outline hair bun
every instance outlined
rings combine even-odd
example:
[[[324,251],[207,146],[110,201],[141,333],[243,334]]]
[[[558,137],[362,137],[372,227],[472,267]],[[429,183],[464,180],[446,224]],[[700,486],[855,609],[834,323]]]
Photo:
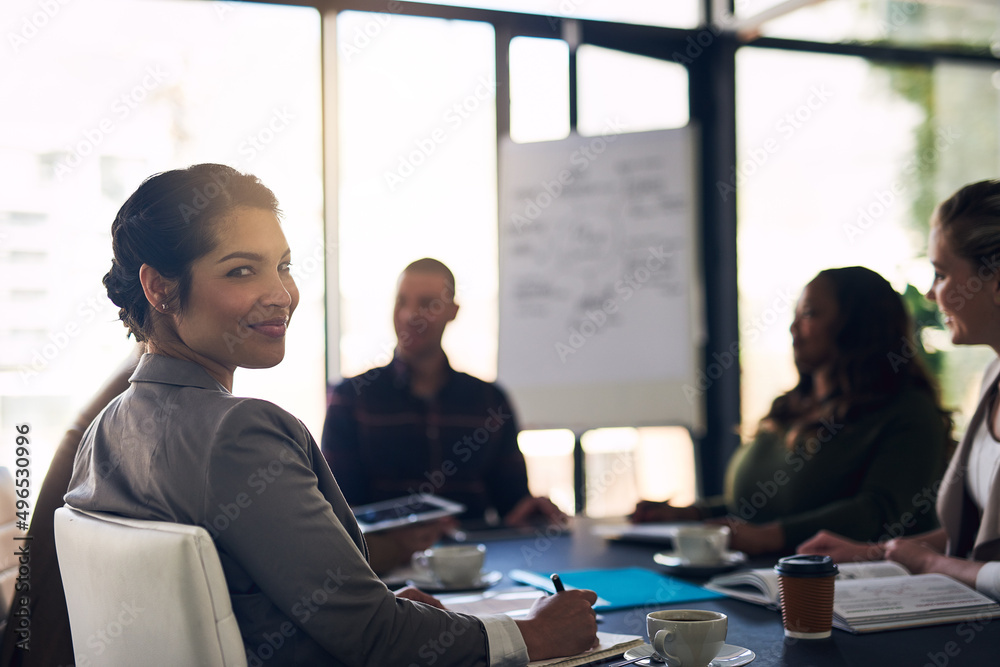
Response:
[[[116,260],[113,260],[111,269],[107,272],[103,278],[103,283],[106,287],[108,296],[115,305],[122,307],[129,301],[128,297],[135,288],[135,284],[128,283],[139,283],[137,277],[130,281]]]

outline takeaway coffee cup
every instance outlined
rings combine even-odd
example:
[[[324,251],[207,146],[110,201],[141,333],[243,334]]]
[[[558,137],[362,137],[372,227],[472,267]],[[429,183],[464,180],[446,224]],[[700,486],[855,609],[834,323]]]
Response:
[[[798,555],[780,559],[774,569],[779,579],[780,599],[785,636],[800,639],[817,639],[828,638],[831,634],[834,597],[834,582],[839,570],[829,556],[813,555]]]
[[[414,554],[411,562],[415,569],[423,575],[432,577],[447,587],[475,586],[480,580],[486,552],[486,547],[482,544],[460,544],[434,547]]]
[[[675,549],[676,555],[691,565],[711,565],[720,563],[724,558],[729,541],[730,533],[730,527],[722,525],[701,524],[678,527],[674,536]]]
[[[718,612],[703,610],[683,609],[652,612],[647,615],[647,631],[650,642],[655,652],[654,659],[658,658],[670,667],[706,667],[719,653],[724,645],[728,627],[728,619],[726,615]]]

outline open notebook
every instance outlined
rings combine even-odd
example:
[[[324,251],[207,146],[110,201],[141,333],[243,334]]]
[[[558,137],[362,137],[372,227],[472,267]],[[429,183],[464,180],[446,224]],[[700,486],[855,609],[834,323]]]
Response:
[[[441,595],[437,597],[449,610],[474,615],[506,614],[514,618],[525,615],[535,600],[548,593],[533,587],[523,586],[477,593]],[[611,658],[621,656],[627,649],[644,644],[644,639],[640,636],[598,632],[599,646],[586,652],[573,656],[531,662],[530,666],[574,667],[604,662]]]

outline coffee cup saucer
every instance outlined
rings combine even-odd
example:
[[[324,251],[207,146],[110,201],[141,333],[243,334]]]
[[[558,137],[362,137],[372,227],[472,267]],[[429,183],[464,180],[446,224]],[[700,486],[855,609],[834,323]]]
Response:
[[[756,655],[752,650],[734,645],[724,644],[718,655],[710,662],[708,667],[739,667],[753,661]],[[656,667],[666,664],[653,656],[654,652],[653,647],[648,643],[631,648],[625,652],[623,657],[627,660],[643,658],[634,664],[643,666]]]
[[[504,577],[502,572],[494,570],[481,573],[478,580],[467,585],[454,586],[445,584],[432,575],[419,574],[407,579],[406,584],[416,587],[425,592],[455,592],[486,589],[498,583]]]
[[[653,557],[655,562],[666,568],[679,574],[699,575],[708,576],[733,569],[746,562],[747,557],[744,552],[727,550],[719,561],[712,563],[692,562],[678,555],[676,551],[665,551],[657,553]]]

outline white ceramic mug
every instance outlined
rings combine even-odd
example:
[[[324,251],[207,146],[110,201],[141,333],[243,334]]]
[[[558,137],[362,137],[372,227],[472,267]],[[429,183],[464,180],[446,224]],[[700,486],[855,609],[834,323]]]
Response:
[[[426,576],[431,576],[446,586],[451,587],[474,586],[480,581],[487,548],[482,544],[461,544],[434,547],[414,554],[411,561],[415,569]]]
[[[676,531],[674,538],[675,550],[677,556],[693,565],[707,565],[718,564],[723,560],[729,543],[730,527],[722,525],[700,524],[699,525],[679,526]]]
[[[657,656],[670,667],[706,667],[719,653],[724,645],[728,627],[728,618],[724,613],[702,610],[683,609],[652,612],[647,615],[647,631],[650,642]]]

